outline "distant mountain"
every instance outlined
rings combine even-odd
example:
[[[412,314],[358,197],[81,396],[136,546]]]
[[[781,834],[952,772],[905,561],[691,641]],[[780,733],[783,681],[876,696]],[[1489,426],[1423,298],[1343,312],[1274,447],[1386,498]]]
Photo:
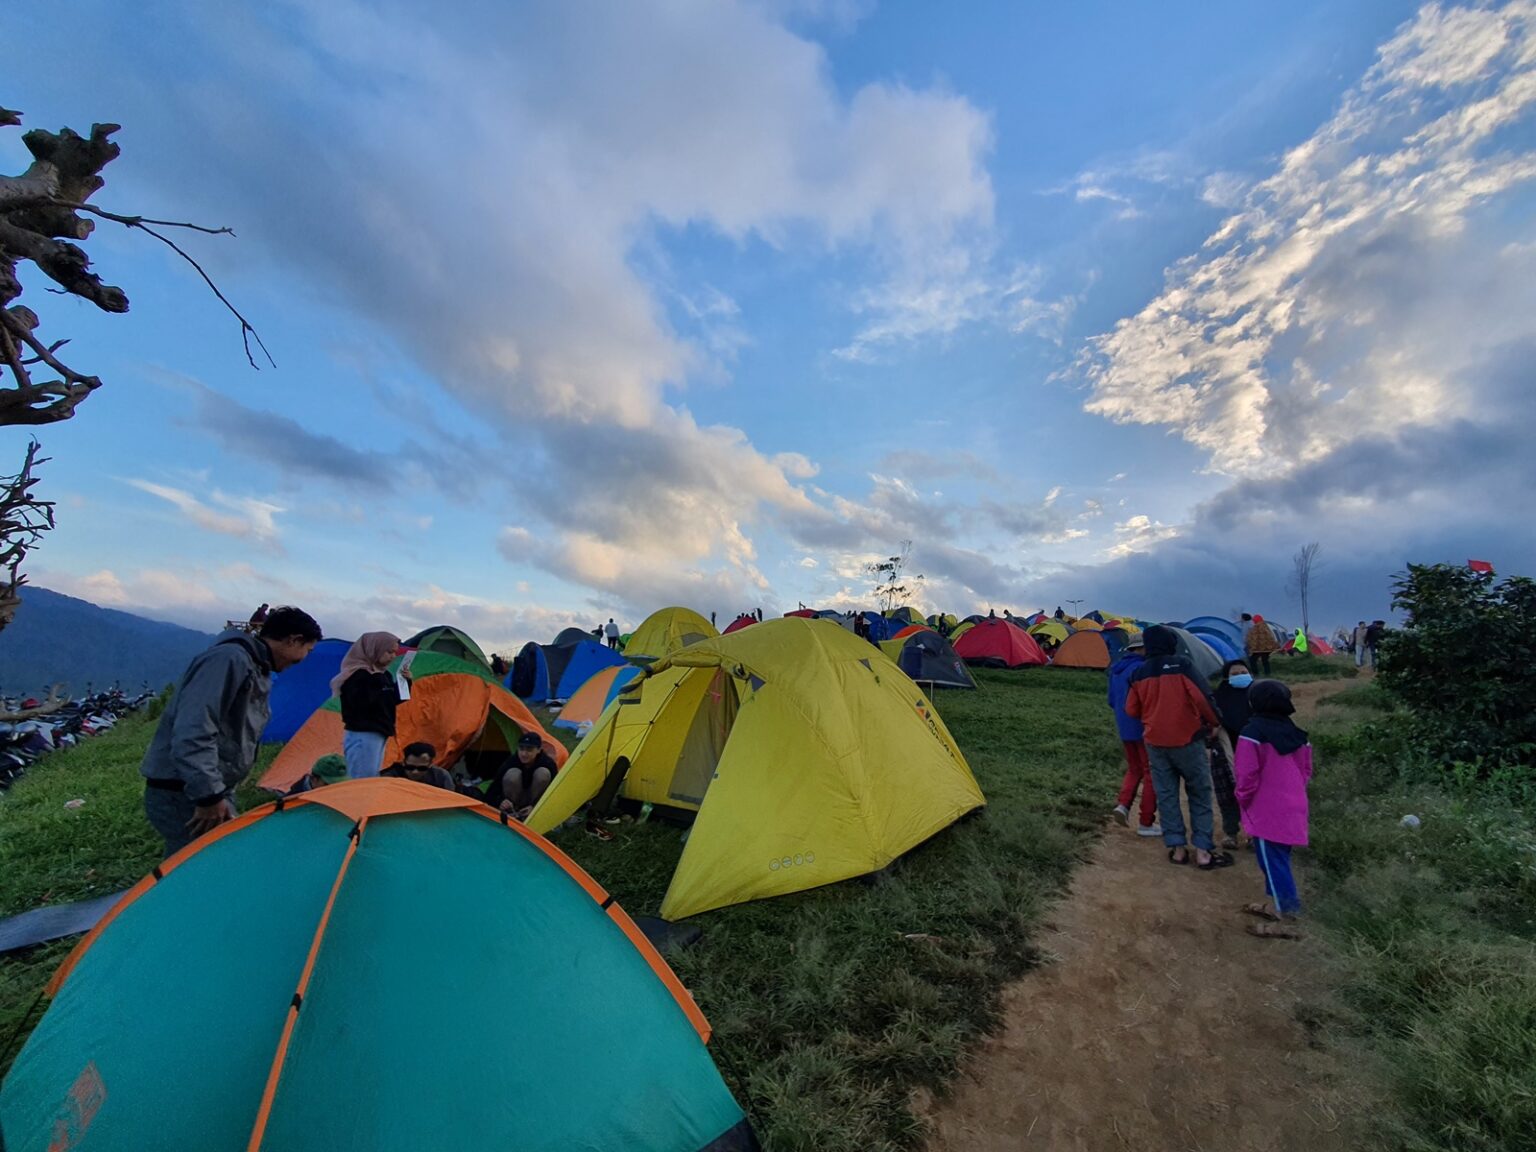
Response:
[[[136,690],[147,683],[154,690],[178,680],[190,658],[211,643],[214,637],[172,624],[155,621],[126,612],[103,608],[86,601],[29,585],[23,589],[21,605],[12,624],[0,632],[0,694],[15,697],[40,694],[55,682],[65,682],[73,695],[83,695],[88,683],[98,690],[119,684],[126,690]]]

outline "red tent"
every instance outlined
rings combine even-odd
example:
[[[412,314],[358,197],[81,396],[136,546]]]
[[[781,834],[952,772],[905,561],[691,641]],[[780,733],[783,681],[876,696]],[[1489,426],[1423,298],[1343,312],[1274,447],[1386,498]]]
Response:
[[[905,639],[914,634],[925,631],[935,631],[924,624],[912,624],[904,627],[895,633],[892,639]]]
[[[997,617],[982,620],[966,631],[954,645],[955,651],[969,664],[993,667],[1016,668],[1031,665],[1044,665],[1048,662],[1045,654],[1033,637],[1009,621]]]
[[[1472,571],[1480,574],[1493,575],[1494,571],[1492,564],[1488,561],[1472,559],[1468,561],[1467,567]]]
[[[785,617],[812,618],[816,618],[817,614],[814,610],[806,609],[801,609],[785,613]]]
[[[729,634],[740,630],[750,625],[758,623],[754,614],[742,613],[730,624],[723,630],[723,634]]]

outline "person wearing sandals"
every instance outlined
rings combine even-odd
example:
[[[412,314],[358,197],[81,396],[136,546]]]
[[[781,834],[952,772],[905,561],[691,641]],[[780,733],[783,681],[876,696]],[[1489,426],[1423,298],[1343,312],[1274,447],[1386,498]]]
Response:
[[[1233,766],[1234,750],[1241,733],[1249,718],[1248,691],[1253,679],[1245,660],[1231,660],[1223,666],[1220,681],[1212,695],[1222,724],[1210,741],[1213,789],[1222,820],[1223,836],[1221,848],[1236,849],[1241,828],[1240,810],[1236,799]]]
[[[1147,659],[1133,676],[1125,707],[1128,715],[1143,722],[1144,734],[1169,862],[1181,866],[1193,860],[1202,871],[1230,866],[1234,861],[1229,853],[1216,851],[1213,840],[1212,788],[1210,758],[1206,745],[1206,734],[1221,723],[1206,686],[1198,677],[1189,659],[1177,653],[1178,634],[1165,627],[1152,625],[1143,634]],[[1188,798],[1192,834],[1187,838],[1180,798],[1180,781]]]
[[[1307,788],[1313,770],[1312,753],[1307,734],[1291,720],[1294,709],[1289,688],[1277,680],[1259,680],[1249,690],[1250,717],[1241,734],[1235,752],[1236,791],[1244,828],[1252,840],[1270,902],[1248,904],[1243,909],[1261,920],[1247,928],[1255,936],[1294,938],[1297,934],[1291,922],[1302,910],[1290,863],[1292,847],[1307,845],[1309,820]]]

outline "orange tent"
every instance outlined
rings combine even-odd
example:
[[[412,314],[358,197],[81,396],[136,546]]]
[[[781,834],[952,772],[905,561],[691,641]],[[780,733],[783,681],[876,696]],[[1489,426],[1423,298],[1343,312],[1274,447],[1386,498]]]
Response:
[[[895,633],[891,639],[900,639],[904,640],[914,634],[921,632],[935,630],[924,624],[912,624],[904,627]]]
[[[623,686],[640,674],[640,670],[632,664],[602,669],[589,678],[564,706],[554,722],[555,726],[579,730],[583,723],[596,723],[609,702]]]
[[[500,751],[510,754],[522,732],[538,732],[545,751],[561,766],[567,758],[567,749],[547,732],[522,701],[491,679],[491,673],[467,662],[436,653],[417,652],[411,665],[410,699],[402,702],[396,715],[396,736],[387,743],[384,759],[386,764],[400,759],[400,748],[420,740],[434,745],[438,765],[451,769],[467,751]],[[322,756],[343,754],[343,728],[339,701],[333,698],[319,708],[287,743],[261,781],[262,788],[284,794],[301,780]]]
[[[1098,631],[1085,630],[1077,632],[1067,638],[1053,654],[1052,666],[1102,669],[1107,669],[1111,663],[1109,648],[1104,636]]]

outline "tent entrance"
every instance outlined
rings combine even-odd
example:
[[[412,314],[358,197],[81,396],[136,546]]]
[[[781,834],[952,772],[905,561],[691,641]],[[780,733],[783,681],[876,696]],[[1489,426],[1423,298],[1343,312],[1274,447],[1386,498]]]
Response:
[[[722,669],[713,669],[710,681],[693,716],[668,787],[668,795],[674,801],[696,807],[701,804],[723,753],[739,708],[737,689],[734,680]]]

